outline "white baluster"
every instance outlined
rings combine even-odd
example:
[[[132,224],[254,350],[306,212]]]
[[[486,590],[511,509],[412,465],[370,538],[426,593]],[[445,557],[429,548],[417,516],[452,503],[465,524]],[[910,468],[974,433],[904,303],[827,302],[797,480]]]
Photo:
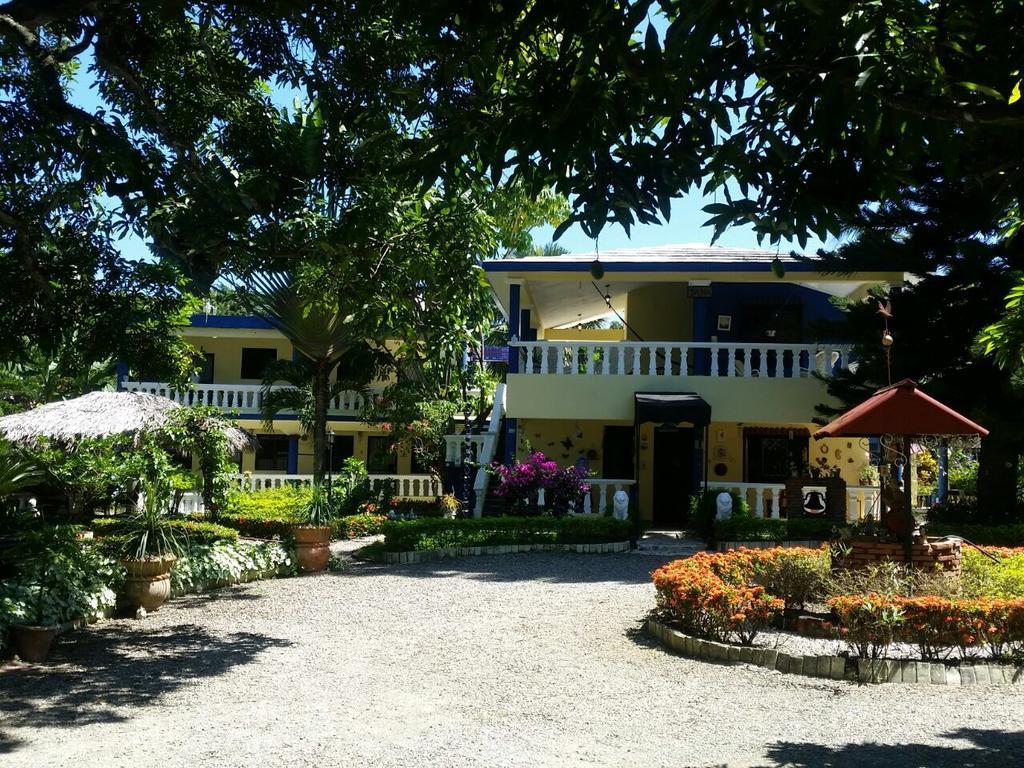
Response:
[[[641,348],[636,344],[630,346],[630,350],[632,357],[632,375],[639,376],[641,371]]]
[[[771,488],[772,503],[771,519],[780,519],[780,501],[782,488],[776,486]]]

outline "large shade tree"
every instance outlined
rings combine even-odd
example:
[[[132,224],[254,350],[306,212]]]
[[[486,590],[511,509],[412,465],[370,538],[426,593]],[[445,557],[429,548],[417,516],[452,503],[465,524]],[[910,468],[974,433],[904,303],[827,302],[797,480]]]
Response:
[[[864,212],[859,226],[836,251],[823,254],[826,264],[837,270],[871,269],[879,264],[908,272],[909,282],[876,300],[849,305],[844,324],[825,330],[828,336],[856,340],[857,365],[829,380],[829,392],[847,407],[865,400],[874,389],[901,378],[915,378],[932,394],[987,427],[991,432],[981,443],[978,484],[979,512],[991,522],[1003,522],[1015,518],[1019,456],[1024,452],[1024,387],[1011,371],[1001,367],[974,342],[981,330],[1001,317],[1002,299],[1024,266],[1024,240],[999,238],[997,218],[993,214],[993,199],[977,187],[944,178],[944,170],[934,166],[932,183],[903,190],[897,199]],[[888,326],[896,342],[890,347],[891,369],[881,339],[882,328]],[[880,305],[887,304],[893,316],[887,323],[877,314]],[[823,415],[834,416],[838,409],[822,407]]]

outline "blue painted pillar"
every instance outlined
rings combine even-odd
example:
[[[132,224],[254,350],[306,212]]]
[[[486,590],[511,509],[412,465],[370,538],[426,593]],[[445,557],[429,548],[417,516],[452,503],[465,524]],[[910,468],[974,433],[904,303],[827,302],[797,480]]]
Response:
[[[941,442],[937,459],[938,470],[937,487],[937,501],[941,503],[947,499],[949,487],[948,486],[948,462],[949,458],[948,441],[944,438]]]
[[[298,474],[299,435],[289,436],[288,451],[287,473],[293,475]]]
[[[504,453],[502,459],[503,463],[507,465],[511,464],[515,460],[517,440],[517,419],[506,417],[504,423]]]
[[[521,286],[513,283],[509,288],[509,304],[508,308],[509,340],[510,344],[509,351],[508,373],[518,373],[519,367],[519,358],[518,349],[510,345],[521,339]]]
[[[119,360],[116,367],[116,389],[120,392],[123,388],[123,384],[129,373],[127,364],[124,362]]]

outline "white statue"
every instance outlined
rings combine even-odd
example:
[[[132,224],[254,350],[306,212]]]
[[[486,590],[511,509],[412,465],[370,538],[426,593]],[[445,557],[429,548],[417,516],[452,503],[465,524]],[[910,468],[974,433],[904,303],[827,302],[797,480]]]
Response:
[[[721,492],[716,498],[716,520],[725,520],[730,519],[732,514],[733,500],[731,494],[727,492]]]
[[[618,490],[613,497],[613,517],[618,520],[626,520],[628,516],[629,498],[627,493],[623,490]]]

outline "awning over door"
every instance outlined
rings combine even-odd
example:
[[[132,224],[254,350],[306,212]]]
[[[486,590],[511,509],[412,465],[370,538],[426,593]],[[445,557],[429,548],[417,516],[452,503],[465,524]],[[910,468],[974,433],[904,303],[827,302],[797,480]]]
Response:
[[[705,400],[695,393],[635,393],[635,422],[638,424],[646,422],[668,423],[689,422],[697,426],[707,426],[711,420],[711,406]]]

